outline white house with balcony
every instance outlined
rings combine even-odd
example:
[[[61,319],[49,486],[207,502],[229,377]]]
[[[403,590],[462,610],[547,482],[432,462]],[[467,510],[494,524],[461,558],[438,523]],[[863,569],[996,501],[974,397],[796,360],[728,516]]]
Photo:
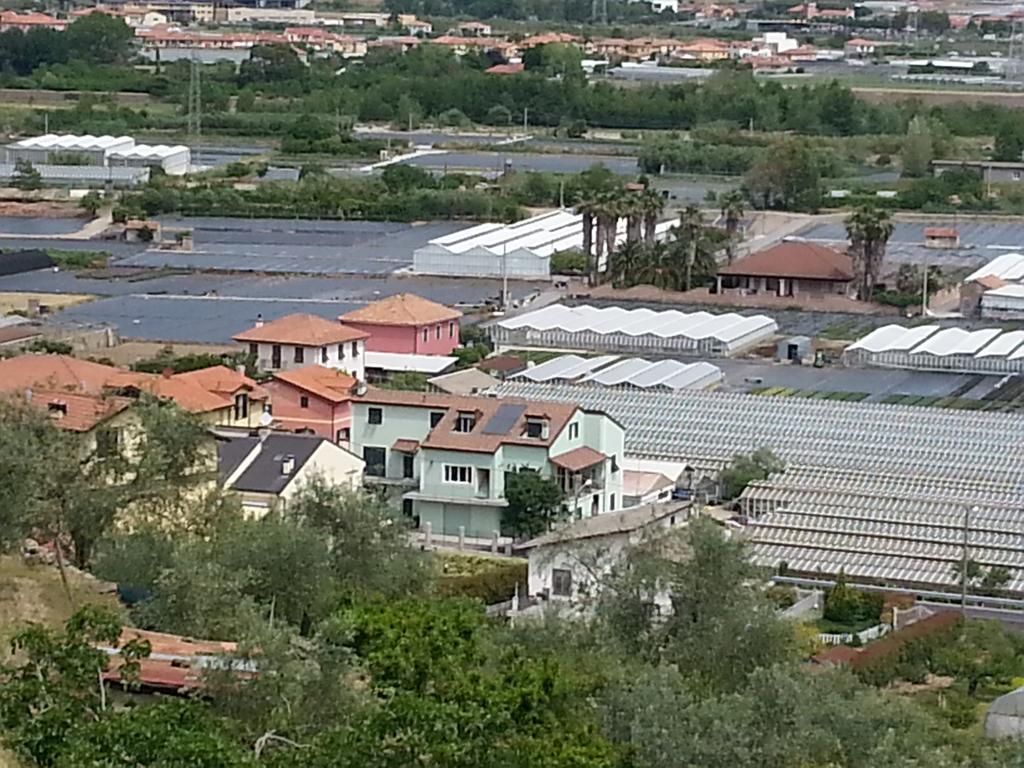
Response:
[[[580,518],[604,514],[622,507],[624,430],[613,418],[601,412],[584,410],[573,404],[486,397],[371,389],[352,398],[352,451],[365,460],[367,481],[389,486],[407,514],[423,529],[428,523],[433,533],[488,538],[502,530],[503,514],[508,505],[504,494],[507,474],[530,469],[557,481],[563,492],[563,504],[570,515]]]
[[[249,353],[255,357],[258,370],[270,373],[301,368],[315,364],[344,371],[360,381],[365,381],[365,358],[367,333],[338,322],[307,314],[292,314],[267,323],[259,316],[254,327],[232,337],[235,341],[246,346]]]

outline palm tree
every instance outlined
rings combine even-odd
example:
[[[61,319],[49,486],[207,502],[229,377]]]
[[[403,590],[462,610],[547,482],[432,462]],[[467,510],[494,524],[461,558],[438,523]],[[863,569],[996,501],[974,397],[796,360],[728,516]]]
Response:
[[[641,202],[644,230],[644,241],[647,246],[653,246],[656,240],[656,229],[658,221],[662,214],[665,206],[664,198],[654,190],[646,189],[640,198]]]
[[[694,204],[686,207],[680,215],[679,225],[675,229],[676,240],[686,245],[686,256],[684,276],[684,290],[689,291],[692,286],[692,277],[694,262],[696,261],[698,245],[703,231],[703,218],[700,210]]]
[[[618,223],[622,213],[621,197],[619,192],[606,192],[599,195],[596,202],[597,238],[596,257],[594,263],[594,283],[596,283],[599,277],[600,264],[602,257],[609,257],[615,249]]]
[[[610,255],[608,271],[615,287],[630,287],[646,281],[642,279],[644,277],[642,266],[648,259],[647,250],[640,242],[625,242]]]
[[[642,219],[644,212],[642,199],[638,193],[634,192],[624,196],[621,200],[621,211],[627,221],[626,243],[640,243],[642,235]]]
[[[596,205],[594,198],[591,196],[582,194],[578,196],[576,204],[576,212],[582,215],[583,241],[583,251],[587,258],[588,264],[593,260],[594,252],[594,232]]]
[[[860,206],[846,220],[845,225],[850,242],[849,253],[854,262],[859,283],[858,296],[861,300],[872,301],[874,288],[878,280],[884,259],[887,243],[893,232],[894,227],[889,212],[870,206]]]
[[[727,262],[733,264],[739,226],[746,211],[746,199],[741,190],[735,189],[724,194],[720,200],[722,217],[725,221],[725,227],[728,238],[726,246]]]

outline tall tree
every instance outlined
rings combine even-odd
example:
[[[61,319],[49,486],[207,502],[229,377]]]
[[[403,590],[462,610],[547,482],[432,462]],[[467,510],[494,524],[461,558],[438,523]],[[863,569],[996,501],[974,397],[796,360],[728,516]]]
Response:
[[[687,291],[691,290],[694,265],[696,261],[700,238],[703,232],[703,217],[699,208],[691,204],[680,214],[680,218],[676,233],[677,240],[684,245],[686,256],[683,290]]]
[[[508,505],[503,516],[503,527],[507,533],[520,537],[531,537],[549,530],[553,524],[564,516],[562,509],[563,494],[561,489],[552,478],[544,477],[534,470],[522,469],[515,472],[506,472],[505,477],[505,495]]]
[[[665,207],[664,198],[654,190],[647,188],[642,195],[642,211],[644,231],[644,241],[647,246],[653,246],[656,240],[656,227]]]
[[[745,213],[746,207],[746,198],[741,190],[735,189],[724,194],[720,200],[721,213],[724,220],[727,237],[726,250],[728,264],[734,261],[740,223]]]
[[[11,463],[0,462],[0,488],[13,488],[17,492],[4,499],[8,517],[44,533],[56,544],[58,560],[62,561],[62,544],[70,538],[74,562],[82,568],[90,563],[95,544],[117,519],[131,522],[181,520],[184,509],[202,508],[204,494],[197,489],[210,488],[214,478],[212,440],[198,419],[172,405],[144,398],[134,409],[138,427],[124,426],[123,439],[115,439],[115,433],[100,429],[84,433],[60,429],[33,407],[6,401],[0,405],[0,456],[13,456]]]
[[[927,174],[934,155],[934,150],[930,124],[928,118],[918,115],[910,121],[901,151],[901,156],[904,175],[912,177],[921,177]]]
[[[846,220],[845,225],[850,243],[849,252],[853,260],[860,284],[858,292],[859,298],[864,301],[872,301],[874,288],[879,278],[884,260],[887,243],[893,232],[894,228],[889,212],[870,206],[860,206]]]

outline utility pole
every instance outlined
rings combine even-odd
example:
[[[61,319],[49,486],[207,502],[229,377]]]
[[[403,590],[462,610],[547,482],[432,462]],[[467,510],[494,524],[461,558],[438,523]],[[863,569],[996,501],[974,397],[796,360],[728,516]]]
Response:
[[[195,147],[197,158],[196,164],[199,165],[201,133],[202,128],[201,121],[202,104],[201,91],[201,65],[197,56],[193,54],[190,64],[190,79],[188,97],[188,133]]]
[[[928,264],[923,264],[923,272],[922,303],[922,317],[926,316],[928,311]]]
[[[502,247],[502,299],[501,304],[503,313],[508,310],[508,281],[507,258],[507,241],[504,241]]]
[[[976,505],[972,507],[965,507],[963,519],[962,557],[961,570],[961,614],[965,617],[966,611],[969,553],[969,532],[971,519],[971,515],[980,511]]]

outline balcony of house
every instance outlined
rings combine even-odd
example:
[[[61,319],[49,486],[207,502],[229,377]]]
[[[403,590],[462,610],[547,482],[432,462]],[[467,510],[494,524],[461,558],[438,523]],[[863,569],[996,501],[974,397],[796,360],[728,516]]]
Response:
[[[606,477],[605,462],[607,458],[604,454],[589,447],[582,447],[551,458],[551,462],[554,466],[556,479],[563,493],[568,498],[587,492],[597,492],[604,488]]]
[[[420,483],[420,472],[418,468],[417,454],[420,446],[417,440],[399,439],[394,442],[389,450],[383,447],[364,446],[363,453],[365,464],[364,481],[368,484],[399,488],[417,488]]]

